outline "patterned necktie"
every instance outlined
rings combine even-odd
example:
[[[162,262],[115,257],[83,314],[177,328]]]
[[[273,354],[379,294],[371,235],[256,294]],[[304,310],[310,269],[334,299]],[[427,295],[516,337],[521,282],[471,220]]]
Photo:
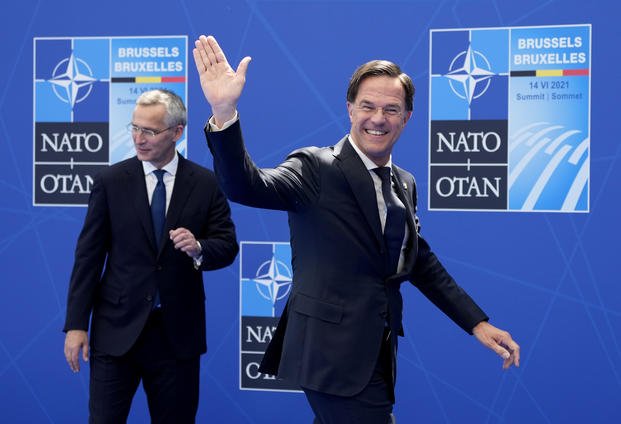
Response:
[[[394,274],[397,270],[398,263],[405,232],[405,219],[406,213],[405,208],[396,196],[392,189],[391,178],[391,171],[389,167],[380,167],[372,169],[380,178],[382,182],[382,192],[387,211],[383,234],[385,243],[389,254],[389,273]]]
[[[157,179],[157,184],[153,192],[151,204],[151,210],[154,232],[156,242],[159,250],[161,242],[166,216],[166,191],[163,177],[166,171],[164,170],[155,170],[153,172]]]

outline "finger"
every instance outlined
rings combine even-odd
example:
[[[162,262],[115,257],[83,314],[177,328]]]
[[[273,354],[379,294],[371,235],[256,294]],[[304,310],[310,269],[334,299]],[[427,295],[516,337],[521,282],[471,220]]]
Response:
[[[210,47],[206,37],[202,34],[195,43],[196,48],[199,54],[205,70],[206,70],[211,66],[211,62],[209,60],[208,54],[210,50]]]
[[[172,239],[173,244],[176,249],[180,249],[187,245],[189,245],[191,240],[190,239],[187,235],[188,234],[182,234],[184,235],[179,235]]]
[[[218,64],[218,56],[223,56],[223,52],[217,42],[213,36],[208,36],[206,39],[206,45],[204,44],[208,60],[212,67]]]
[[[240,62],[238,66],[236,71],[237,75],[239,75],[245,78],[248,67],[249,64],[252,59],[248,56],[245,56]]]
[[[510,357],[507,359],[503,361],[503,369],[507,369],[512,365],[519,367],[519,354],[513,353],[511,353]]]
[[[174,248],[178,250],[183,246],[183,240],[177,239],[178,240],[173,240]]]
[[[494,351],[502,358],[506,361],[510,359],[511,355],[511,353],[500,344],[497,343],[490,347]]]
[[[512,360],[513,364],[517,367],[519,367],[520,363],[520,348],[518,344],[513,341],[511,341],[509,345],[509,349],[511,352]]]
[[[186,234],[184,233],[179,233],[172,236],[171,235],[171,240],[173,244],[176,249],[180,249],[184,244],[187,238]]]
[[[179,237],[183,235],[187,230],[185,228],[181,227],[171,230],[170,230],[169,234],[170,238],[173,242],[177,241]]]
[[[74,373],[79,371],[79,367],[78,354],[79,349],[70,349],[67,357],[68,363],[70,368]]]
[[[503,369],[509,368],[512,364],[519,368],[520,350],[519,345],[512,340],[506,342],[501,340],[501,346],[507,350],[510,354],[508,358],[503,361]]]
[[[504,360],[502,368],[504,369],[508,369],[511,365],[513,361],[513,358],[511,357],[509,358]]]
[[[178,243],[175,247],[179,249],[185,253],[189,253],[187,252],[195,247],[195,242],[191,242],[193,241],[189,239],[184,239]]]
[[[188,238],[193,239],[194,237],[191,231],[183,227],[180,227],[169,231],[169,235],[172,241],[179,241],[183,239],[187,239]]]
[[[85,343],[83,346],[83,360],[86,362],[88,362],[89,358],[89,347],[88,343]]]
[[[206,67],[204,63],[200,52],[199,51],[198,47],[194,48],[192,52],[193,52],[194,61],[197,71],[200,75],[206,71]],[[196,43],[199,44],[198,40]]]
[[[226,63],[227,61],[223,51],[214,37],[210,35],[206,39],[208,43],[210,48],[208,52],[212,54],[215,60],[214,64],[217,63]]]
[[[508,357],[504,358],[503,363],[503,369],[508,369],[514,362],[515,357],[513,352],[509,352],[509,353]]]

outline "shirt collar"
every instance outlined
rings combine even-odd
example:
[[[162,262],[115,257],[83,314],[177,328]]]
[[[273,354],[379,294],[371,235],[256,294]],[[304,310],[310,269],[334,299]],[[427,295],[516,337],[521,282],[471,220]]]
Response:
[[[179,159],[176,151],[173,159],[167,164],[161,168],[173,176],[175,176],[178,167]],[[157,168],[147,161],[142,161],[143,168],[145,176],[151,173]]]
[[[351,135],[348,135],[348,140],[351,145],[354,149],[362,161],[365,166],[369,171],[373,169],[378,168],[378,165],[376,164],[361,151],[355,143],[351,137]],[[392,156],[390,155],[388,162],[383,166],[391,168],[392,173]]]

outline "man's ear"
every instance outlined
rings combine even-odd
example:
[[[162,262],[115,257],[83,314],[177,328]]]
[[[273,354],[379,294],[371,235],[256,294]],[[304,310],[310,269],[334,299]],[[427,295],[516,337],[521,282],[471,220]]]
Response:
[[[353,112],[354,108],[352,103],[348,102],[346,103],[349,117],[350,122],[352,122],[353,118]]]
[[[185,127],[182,125],[177,125],[175,129],[175,135],[173,139],[173,140],[175,143],[180,139],[183,134]]]
[[[408,122],[412,115],[413,111],[408,111],[404,114],[403,121],[403,126],[405,126],[407,122]]]

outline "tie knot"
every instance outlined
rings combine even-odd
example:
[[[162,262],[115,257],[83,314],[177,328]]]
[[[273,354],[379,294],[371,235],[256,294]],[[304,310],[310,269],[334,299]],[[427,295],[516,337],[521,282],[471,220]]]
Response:
[[[163,183],[163,177],[166,171],[162,169],[156,169],[158,170],[154,170],[153,172],[156,177],[158,181],[158,182]]]
[[[389,167],[379,167],[372,169],[380,178],[381,179],[383,184],[389,183],[390,185],[391,178],[390,180],[391,175],[391,171]]]

